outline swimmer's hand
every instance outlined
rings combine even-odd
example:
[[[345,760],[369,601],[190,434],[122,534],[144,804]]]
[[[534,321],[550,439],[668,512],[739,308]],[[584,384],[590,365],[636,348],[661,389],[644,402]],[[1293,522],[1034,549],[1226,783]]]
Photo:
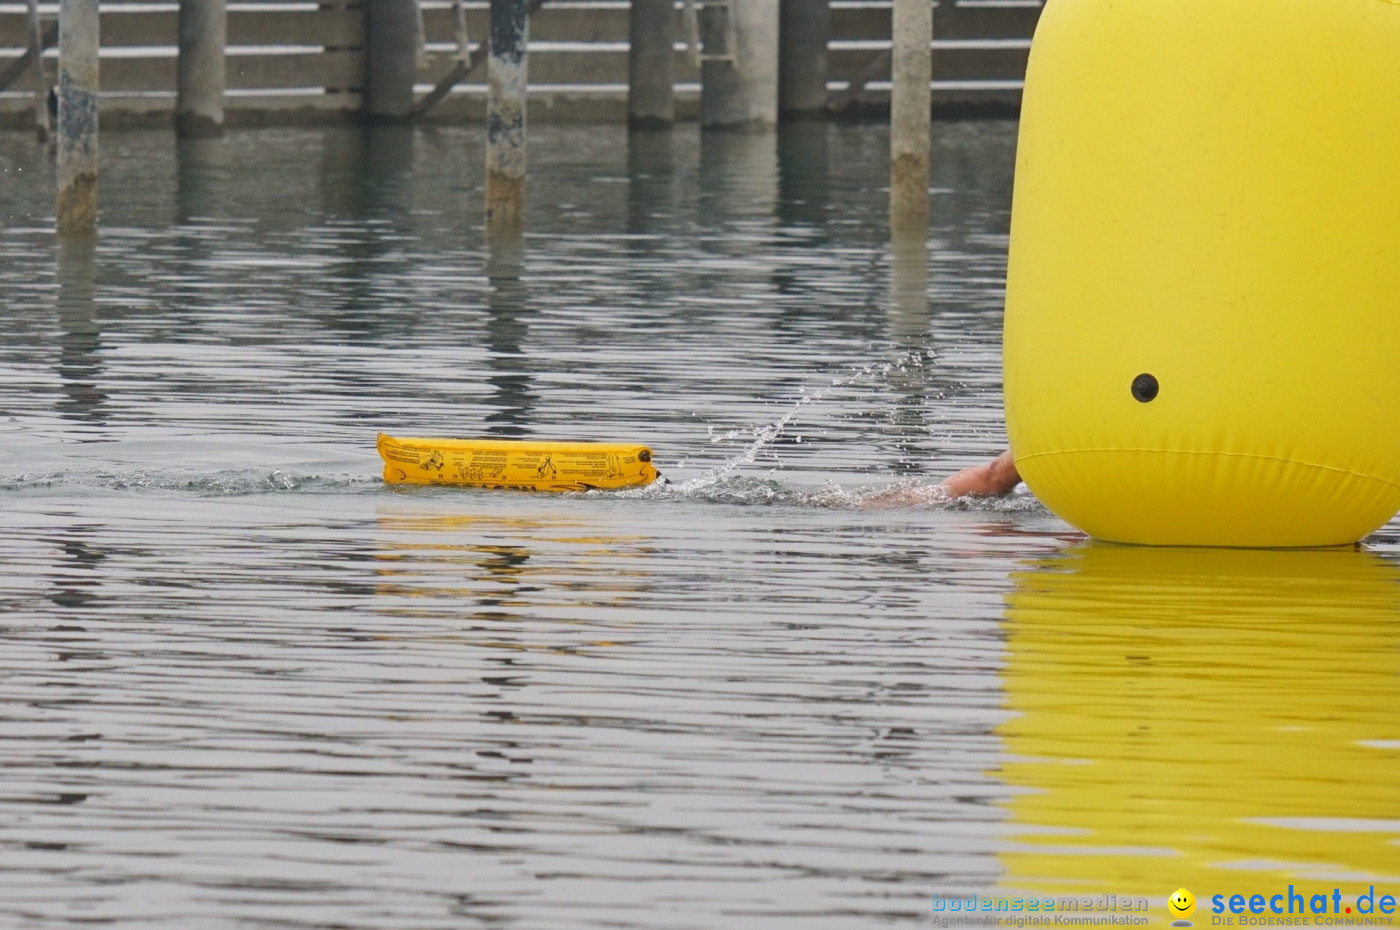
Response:
[[[946,488],[951,498],[969,495],[982,496],[1003,496],[1010,493],[1020,483],[1021,479],[1010,450],[1006,450],[989,463],[965,469],[941,481],[940,486]]]

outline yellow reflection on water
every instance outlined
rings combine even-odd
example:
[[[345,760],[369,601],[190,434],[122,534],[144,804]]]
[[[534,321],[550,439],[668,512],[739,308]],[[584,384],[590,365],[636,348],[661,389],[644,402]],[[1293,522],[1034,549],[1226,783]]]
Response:
[[[1148,895],[1159,915],[1174,888],[1186,886],[1197,896],[1196,927],[1212,925],[1210,894],[1286,893],[1288,884],[1307,895],[1341,889],[1347,907],[1372,884],[1400,898],[1400,568],[1364,550],[1278,551],[1155,549],[1085,543],[1016,574],[1007,605],[1007,702],[1018,714],[999,728],[1012,759],[998,775],[1023,790],[1008,805],[1012,822],[1027,828],[1003,854],[1005,886],[1037,893]]]
[[[554,623],[589,625],[604,613],[610,618],[648,593],[651,580],[645,565],[651,539],[631,533],[607,533],[594,524],[552,517],[408,512],[380,512],[377,522],[375,594],[389,602],[379,608],[384,615],[430,619],[456,618],[497,624],[526,617]],[[596,640],[591,645],[610,645],[609,640]]]

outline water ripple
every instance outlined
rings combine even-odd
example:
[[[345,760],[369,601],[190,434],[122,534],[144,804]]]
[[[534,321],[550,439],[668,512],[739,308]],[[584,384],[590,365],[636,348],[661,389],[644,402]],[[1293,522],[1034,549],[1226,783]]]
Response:
[[[477,129],[267,129],[178,144],[165,132],[103,133],[102,232],[93,247],[55,243],[48,186],[6,187],[0,380],[0,925],[193,928],[832,928],[927,925],[934,886],[1152,894],[1316,876],[1396,875],[1395,524],[1360,552],[1194,557],[1089,546],[1023,492],[995,501],[945,501],[936,480],[1002,450],[999,340],[1015,125],[958,122],[938,126],[929,241],[893,250],[886,239],[888,136],[875,125],[784,125],[778,134],[633,133],[609,127],[532,126],[529,232],[521,243],[486,242],[480,230],[482,135]],[[667,482],[632,491],[554,495],[384,486],[373,438],[378,434],[626,440],[650,444]],[[0,169],[43,176],[49,154],[18,136],[0,141]]]

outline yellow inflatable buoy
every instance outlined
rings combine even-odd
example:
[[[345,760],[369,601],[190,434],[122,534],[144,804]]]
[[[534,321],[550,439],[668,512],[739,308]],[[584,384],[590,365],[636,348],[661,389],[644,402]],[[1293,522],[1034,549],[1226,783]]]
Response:
[[[1046,6],[1034,40],[1025,88],[1013,203],[1005,325],[1006,416],[1013,456],[1029,487],[1053,512],[1097,538],[1131,543],[1278,547],[1344,544],[1374,531],[1400,508],[1400,162],[1400,3],[1381,0],[1058,0]]]
[[[646,485],[658,477],[649,448],[640,445],[516,440],[416,438],[396,438],[380,433],[376,446],[385,463],[384,476],[385,483],[458,485],[546,491],[578,491],[594,489],[616,489]]]

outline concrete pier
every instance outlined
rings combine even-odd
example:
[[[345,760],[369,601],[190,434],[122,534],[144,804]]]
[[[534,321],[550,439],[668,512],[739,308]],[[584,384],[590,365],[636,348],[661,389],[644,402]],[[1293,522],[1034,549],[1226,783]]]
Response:
[[[629,125],[635,129],[657,129],[669,127],[674,121],[673,70],[676,14],[672,0],[632,0],[630,8],[627,112]]]
[[[531,18],[530,33],[552,45],[531,67],[533,119],[554,122],[609,122],[699,119],[698,72],[709,72],[706,125],[733,125],[774,118],[768,90],[742,90],[746,72],[778,58],[779,118],[801,115],[821,106],[822,14],[829,16],[827,66],[828,106],[858,118],[883,118],[889,111],[890,46],[890,6],[816,0],[683,0],[667,13],[665,0],[590,2],[545,3]],[[227,126],[307,125],[374,119],[466,124],[484,120],[487,1],[465,0],[471,41],[462,55],[456,0],[434,0],[416,17],[411,0],[318,0],[314,3],[224,2],[227,42],[222,111]],[[184,28],[183,68],[195,66],[198,43],[211,37],[195,20],[218,12],[216,0],[136,4],[117,0],[102,16],[102,129],[151,125],[175,111],[179,70],[172,53]],[[1029,45],[1041,8],[1034,0],[937,5],[938,38],[951,40],[937,50],[933,111],[1012,116],[1019,107]],[[0,6],[0,128],[30,130],[38,122],[31,104],[33,44],[26,0]],[[52,124],[57,34],[56,0],[37,0],[43,43],[51,48],[42,92]],[[183,89],[184,113],[212,116],[215,93],[201,94],[191,85]],[[682,54],[681,40],[700,56],[697,16],[702,14],[711,33],[704,44],[705,63]],[[667,111],[667,28],[675,34],[671,78],[679,82]],[[201,71],[217,82],[218,66],[205,64],[185,74],[187,85]],[[778,48],[773,47],[772,8],[779,9]],[[766,16],[766,39],[747,20]],[[212,60],[218,41],[207,41]]]
[[[528,0],[490,0],[488,76],[487,154],[485,206],[488,233],[504,234],[523,231],[526,184],[526,123],[528,92]]]
[[[407,120],[414,110],[414,88],[420,39],[417,0],[367,0],[366,15],[367,62],[365,116],[370,122],[391,122]]]
[[[98,150],[98,112],[100,20],[98,0],[60,0],[58,107],[57,122],[57,179],[56,224],[59,237],[82,237],[95,235],[97,214]]]
[[[180,0],[177,25],[178,41],[176,125],[178,135],[189,138],[214,136],[222,132],[224,121],[223,101],[225,89],[226,0]]]
[[[27,0],[27,24],[30,53],[32,57],[35,121],[37,138],[41,142],[47,141],[50,130],[48,103],[49,86],[46,79],[43,57],[44,46],[39,13],[38,0]]]
[[[932,5],[929,0],[894,0],[892,29],[891,166],[890,212],[892,231],[908,230],[922,236],[927,235],[928,207],[932,57]]]
[[[779,0],[712,0],[701,10],[700,29],[704,56],[702,63],[701,125],[708,128],[734,128],[764,131],[774,128],[778,114],[778,74]]]
[[[831,27],[829,0],[780,0],[779,99],[779,114],[784,118],[808,118],[824,115],[828,104],[827,87],[829,66],[827,50]]]

